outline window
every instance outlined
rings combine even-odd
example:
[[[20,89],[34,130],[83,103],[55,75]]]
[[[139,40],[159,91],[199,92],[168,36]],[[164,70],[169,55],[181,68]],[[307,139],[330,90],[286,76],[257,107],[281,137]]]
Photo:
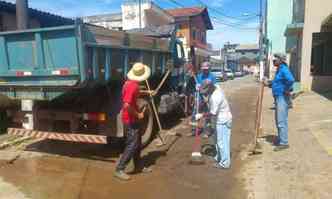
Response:
[[[206,36],[206,33],[204,32],[202,32],[201,37],[201,41],[202,43],[206,43],[206,38],[205,40]]]
[[[193,40],[196,40],[197,33],[195,29],[193,29],[192,32],[192,36]]]
[[[312,57],[311,55],[311,71],[312,75],[321,75],[319,76],[326,75],[332,75],[332,58],[331,54],[332,50],[332,32],[325,32],[323,33],[314,33],[313,36]]]
[[[4,31],[3,17],[0,12],[0,31]]]

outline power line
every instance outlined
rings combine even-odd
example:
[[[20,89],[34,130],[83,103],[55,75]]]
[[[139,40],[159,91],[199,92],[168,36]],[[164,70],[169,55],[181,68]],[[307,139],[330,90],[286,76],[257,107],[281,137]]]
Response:
[[[244,18],[240,19],[233,17],[231,17],[222,13],[219,11],[213,8],[208,7],[204,2],[200,0],[196,0],[198,3],[211,10],[212,11],[213,11],[224,17],[226,17],[234,19],[243,21],[244,20],[249,20],[253,19],[257,17],[257,15]],[[237,26],[241,25],[242,22],[235,23],[227,21],[223,19],[218,18],[217,20],[218,20],[224,24],[224,25],[233,26]],[[183,7],[181,8],[186,7],[181,3],[180,3],[176,0],[167,0],[178,6]]]
[[[182,4],[178,2],[175,0],[167,0],[181,7],[185,7],[184,4]]]
[[[226,21],[215,16],[211,16],[212,20],[213,18],[215,22],[220,24],[223,25],[236,29],[249,30],[254,30],[254,28],[243,28],[238,26],[241,26],[243,22],[234,23]],[[178,6],[184,8],[185,6],[184,4],[180,3],[176,0],[167,0]],[[205,5],[207,4],[203,4],[205,3],[199,0],[196,1],[199,1],[201,5],[202,4],[209,9],[211,9]],[[253,16],[255,17],[251,17],[244,19],[241,20],[249,20],[253,18],[255,18],[258,16]],[[214,10],[213,8],[212,10]]]
[[[228,15],[224,13],[217,9],[210,7],[205,3],[201,0],[196,0],[198,3],[206,7],[210,10],[215,12],[224,17],[232,19],[241,20],[247,20],[248,18],[249,17],[243,18],[241,18],[233,16]],[[253,16],[251,16],[255,18],[259,16],[257,14]]]
[[[243,23],[247,22],[245,21],[241,21],[233,22],[227,21],[218,17],[214,16],[211,15],[211,18],[214,18],[224,23],[226,23],[234,26],[238,26],[243,25]],[[252,19],[254,18],[248,18],[247,21],[251,20]]]
[[[258,30],[258,28],[250,27],[241,27],[236,25],[225,23],[219,20],[217,19],[219,18],[216,18],[212,17],[213,21],[216,23],[227,26],[231,28],[243,30]]]

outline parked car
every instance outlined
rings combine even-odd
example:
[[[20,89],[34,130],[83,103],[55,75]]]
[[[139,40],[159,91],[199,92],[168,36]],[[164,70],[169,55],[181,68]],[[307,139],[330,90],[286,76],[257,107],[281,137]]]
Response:
[[[227,75],[221,70],[223,69],[212,69],[211,72],[214,76],[215,75],[217,82],[222,82],[227,81]]]
[[[237,71],[234,73],[235,77],[240,77],[244,76],[244,73],[241,71]]]
[[[234,73],[230,70],[225,70],[225,71],[227,78],[233,80],[235,77]]]

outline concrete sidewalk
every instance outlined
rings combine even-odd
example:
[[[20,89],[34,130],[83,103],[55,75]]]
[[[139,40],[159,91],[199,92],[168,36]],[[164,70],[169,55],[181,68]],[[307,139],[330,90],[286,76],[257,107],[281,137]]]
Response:
[[[252,156],[252,161],[250,161],[244,170],[242,177],[246,181],[247,189],[249,194],[248,198],[263,199],[332,199],[332,101],[320,95],[311,92],[303,94],[294,101],[294,108],[289,111],[289,133],[290,149],[279,152],[274,152],[272,144],[273,137],[277,132],[274,119],[274,110],[271,109],[273,102],[270,89],[266,89],[263,106],[263,125],[264,137],[261,141],[264,153],[257,156]]]

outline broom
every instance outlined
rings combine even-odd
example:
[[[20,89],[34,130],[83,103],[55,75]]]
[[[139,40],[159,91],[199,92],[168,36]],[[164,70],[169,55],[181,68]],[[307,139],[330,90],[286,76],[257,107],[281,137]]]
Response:
[[[196,123],[195,136],[195,140],[193,148],[193,152],[192,152],[190,161],[189,163],[193,165],[201,165],[205,163],[204,159],[200,151],[201,145],[201,139],[199,133],[199,126],[201,126],[202,120],[202,118],[194,118],[196,119]],[[198,114],[199,112],[199,97],[200,97],[198,93],[196,95],[196,105],[197,109],[196,110]]]

